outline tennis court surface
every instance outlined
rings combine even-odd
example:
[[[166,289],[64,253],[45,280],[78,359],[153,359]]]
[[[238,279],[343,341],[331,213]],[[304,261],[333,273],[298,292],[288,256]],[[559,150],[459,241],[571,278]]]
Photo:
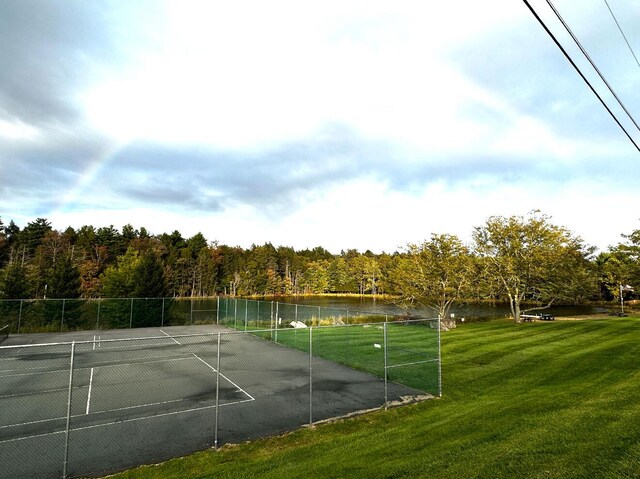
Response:
[[[362,326],[345,330],[346,341],[353,346],[336,348],[334,330],[330,345],[318,329],[280,331],[277,343],[270,331],[241,332],[216,325],[106,331],[8,336],[0,348],[0,449],[3,459],[3,478],[98,476],[142,464],[151,463],[209,448],[289,431],[318,421],[383,406],[389,402],[409,398],[425,398],[423,391],[385,379],[386,358],[382,358],[383,328]],[[356,364],[364,357],[355,346],[366,348],[367,361],[378,361],[382,366],[382,375],[364,371]],[[352,356],[352,368],[328,358],[338,348],[345,357]]]

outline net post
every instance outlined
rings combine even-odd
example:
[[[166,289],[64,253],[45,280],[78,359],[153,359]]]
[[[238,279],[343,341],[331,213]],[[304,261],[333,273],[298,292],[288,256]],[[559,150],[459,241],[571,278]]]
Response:
[[[217,339],[217,349],[216,372],[216,385],[215,408],[215,420],[214,443],[214,449],[217,450],[218,448],[218,432],[219,410],[219,388],[220,366],[220,354],[221,334],[222,333],[218,332]]]
[[[74,367],[75,345],[75,341],[73,341],[71,345],[69,379],[68,396],[66,417],[65,436],[64,456],[63,469],[63,473],[62,475],[63,479],[67,478],[68,457],[69,441],[70,423],[71,411],[72,395],[73,375]]]

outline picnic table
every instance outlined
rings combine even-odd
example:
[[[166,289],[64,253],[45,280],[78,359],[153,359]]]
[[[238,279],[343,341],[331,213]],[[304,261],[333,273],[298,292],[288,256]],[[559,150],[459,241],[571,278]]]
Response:
[[[521,314],[520,316],[524,322],[531,322],[534,320],[542,320],[551,321],[555,319],[556,318],[552,315],[547,313],[543,314],[539,314],[535,314],[531,315],[527,314]]]

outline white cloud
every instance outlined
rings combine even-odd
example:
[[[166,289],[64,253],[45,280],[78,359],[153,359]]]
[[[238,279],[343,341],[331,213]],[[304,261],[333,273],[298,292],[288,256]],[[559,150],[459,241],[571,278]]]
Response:
[[[0,139],[3,138],[7,140],[19,141],[24,140],[33,140],[38,137],[40,133],[38,129],[19,120],[15,120],[11,121],[0,119]]]
[[[575,78],[524,6],[518,2],[331,1],[314,3],[282,0],[222,2],[178,1],[112,4],[108,24],[113,26],[115,49],[87,63],[91,79],[71,95],[90,125],[44,123],[43,132],[21,122],[0,119],[0,138],[7,139],[12,155],[4,164],[27,165],[52,184],[40,184],[31,196],[3,198],[3,220],[19,214],[31,221],[50,205],[56,227],[131,223],[159,234],[177,229],[188,237],[201,230],[209,239],[246,246],[267,241],[298,247],[322,245],[334,251],[351,248],[393,251],[410,241],[421,241],[434,232],[459,234],[464,239],[490,215],[526,214],[530,209],[540,209],[599,247],[614,242],[634,225],[620,205],[638,202],[631,184],[638,167],[631,147],[586,91],[575,92]],[[16,166],[7,181],[21,193],[33,185]],[[88,131],[99,139],[78,154],[78,144]],[[594,1],[561,7],[594,12]],[[89,165],[117,158],[94,175]],[[601,23],[586,30],[596,34],[590,44],[599,45]],[[34,141],[40,150],[21,150],[16,146]],[[612,63],[623,55],[608,48]],[[575,17],[586,23],[591,16],[581,14]],[[584,184],[584,177],[605,176]],[[111,140],[122,148],[104,146]]]
[[[95,127],[126,143],[135,139],[186,144],[201,143],[221,148],[244,149],[306,136],[328,123],[346,123],[367,136],[402,141],[429,149],[442,150],[464,137],[469,144],[483,134],[484,128],[471,119],[460,119],[460,108],[477,94],[476,88],[449,66],[441,48],[450,47],[519,14],[503,7],[490,10],[469,4],[472,16],[460,15],[456,5],[434,7],[423,2],[402,2],[391,5],[385,2],[331,2],[313,6],[292,2],[235,2],[228,4],[205,2],[169,3],[163,41],[134,64],[88,90],[85,95],[86,114]]]

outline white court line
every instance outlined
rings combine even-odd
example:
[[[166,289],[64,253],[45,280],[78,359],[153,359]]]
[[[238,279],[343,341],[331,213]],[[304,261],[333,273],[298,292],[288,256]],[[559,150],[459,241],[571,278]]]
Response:
[[[181,343],[161,329],[159,331],[171,339],[176,343],[179,345],[182,345],[182,343]]]
[[[135,362],[129,363],[123,363],[114,361],[106,363],[96,365],[95,367],[101,368],[124,367],[129,367],[138,365],[142,364],[157,363],[175,361],[180,361],[191,358],[187,353],[181,353],[182,357],[168,358],[165,356],[159,356],[148,358],[139,358],[142,359],[151,359],[149,360],[143,360]],[[87,368],[73,368],[76,370],[89,369]]]
[[[18,357],[11,357],[7,358],[4,358],[0,359],[0,361],[23,360],[22,359],[24,358]],[[17,350],[16,350],[14,354],[16,354],[20,352],[20,351],[25,348],[21,348]],[[30,344],[34,341],[33,340],[32,338],[28,343],[25,344],[25,346]]]
[[[239,386],[228,378],[224,374],[220,373],[220,376],[237,388],[238,391],[241,392],[247,396],[252,400],[255,400],[250,394],[245,391]],[[195,357],[203,363],[212,370],[212,371],[217,372],[215,368],[194,353],[192,353],[194,357]]]
[[[106,362],[97,366],[98,367],[134,366],[140,364],[168,361],[174,361],[186,359],[190,359],[191,355],[187,353],[178,354],[185,357],[172,358],[168,359],[164,356],[154,356],[146,358],[132,358],[135,359],[140,359],[141,361],[126,363],[116,361]],[[66,372],[68,373],[68,368],[64,369],[38,372],[37,370],[43,369],[46,367],[42,367],[38,368],[28,368],[27,370],[36,371],[34,372],[4,375],[5,374],[0,374],[0,378],[31,375]],[[19,369],[5,370],[0,370],[0,373],[19,371],[25,371],[24,367]],[[78,367],[73,369],[76,371],[90,368],[87,367]],[[142,359],[146,359],[143,362]]]
[[[100,424],[75,428],[71,428],[70,431],[76,431],[92,429],[131,422],[157,418],[209,409],[216,408],[215,404],[210,406],[206,406],[171,412],[137,418],[133,418],[121,420]],[[22,441],[29,439],[65,433],[65,430],[61,430],[48,433],[39,434],[0,441],[0,444]],[[240,404],[254,400],[255,399],[248,399],[246,400],[238,401],[219,405],[220,407]],[[27,425],[31,423],[23,423]]]
[[[88,393],[87,398],[86,410],[86,414],[89,414],[90,405],[92,388],[94,371],[94,370],[93,366],[91,369]]]
[[[33,341],[33,339],[32,339],[27,342],[29,343],[25,343],[28,345],[32,343]],[[21,348],[17,350],[17,354],[18,353],[23,349],[25,348]]]
[[[23,376],[35,375],[48,374],[69,372],[68,368],[66,369],[55,370],[43,371],[38,371],[45,368],[28,368],[34,372],[21,373],[15,374],[0,374],[0,378],[5,378]],[[16,369],[12,370],[6,370],[0,371],[0,373],[19,371],[25,369]]]
[[[217,407],[214,405],[165,413],[110,422],[96,425],[72,429],[73,431],[96,428],[106,426],[135,421],[149,419],[214,408]],[[130,406],[91,413],[93,415],[135,409],[185,401],[188,398],[179,398],[181,399],[170,400],[139,405]],[[246,395],[249,399],[221,404],[219,406],[224,406],[240,404],[252,401],[256,399],[222,373],[220,375],[240,392]],[[65,419],[65,417],[52,418],[0,426],[0,429],[57,421]],[[25,439],[41,437],[63,433],[66,431],[57,431],[1,441],[0,443],[20,441]],[[188,356],[183,358],[165,359],[165,361],[174,361],[186,359],[190,359],[194,357],[200,361],[213,371],[216,372],[215,368],[194,353],[192,353]],[[130,364],[115,364],[101,367],[126,366]],[[89,397],[88,398],[87,405],[87,412],[84,414],[89,414]],[[51,372],[67,372],[65,369]],[[71,418],[79,417],[84,415],[72,415]],[[161,361],[145,361],[144,363],[153,362],[163,362]],[[88,396],[90,395],[91,387],[91,378],[90,380],[90,387]],[[78,386],[77,389],[83,388],[88,386]],[[45,374],[43,373],[29,373],[32,374]],[[133,365],[142,363],[131,363]],[[87,368],[78,368],[81,369],[89,369]]]
[[[188,400],[186,397],[177,399],[124,407],[93,412],[92,414],[100,414],[117,411],[121,411],[141,408],[179,402]],[[51,418],[28,422],[5,425],[1,425],[0,429],[47,422],[65,419],[64,417]],[[213,367],[193,353],[182,358],[164,359],[164,361],[177,361],[196,358],[202,362],[215,372]],[[248,397],[250,401],[255,400],[251,395],[247,393],[221,373],[220,375]],[[112,364],[114,365],[100,366],[97,367],[115,367],[123,365],[126,366],[129,364]],[[58,372],[69,373],[66,369],[51,372]],[[88,386],[76,386],[74,389],[81,389]],[[65,388],[51,391],[65,391],[69,388]],[[46,391],[39,391],[32,394],[39,394]],[[72,415],[72,418],[79,417],[82,415]],[[162,361],[148,361],[144,363],[152,362],[164,362]],[[89,409],[89,399],[88,397],[87,410]],[[44,373],[29,373],[32,374],[46,374]],[[91,388],[90,386],[89,397],[91,393]],[[134,365],[143,363],[132,363]],[[76,368],[79,369],[89,369],[87,368]],[[235,404],[233,403],[224,403],[227,404]]]
[[[94,415],[103,414],[112,412],[136,409],[141,408],[185,401],[185,398],[177,399],[139,405],[129,406],[118,408],[101,411],[96,411],[90,414]],[[26,422],[0,426],[1,429],[16,427],[41,423],[57,421],[66,419],[66,415],[65,416],[57,417]],[[73,419],[83,416],[89,413],[84,414],[77,414],[69,416]],[[83,388],[87,386],[82,386]]]
[[[68,385],[67,387],[61,388],[42,390],[27,392],[17,393],[4,395],[0,395],[0,399],[15,397],[35,395],[45,394],[53,392],[68,391]],[[80,386],[81,388],[85,386]]]

